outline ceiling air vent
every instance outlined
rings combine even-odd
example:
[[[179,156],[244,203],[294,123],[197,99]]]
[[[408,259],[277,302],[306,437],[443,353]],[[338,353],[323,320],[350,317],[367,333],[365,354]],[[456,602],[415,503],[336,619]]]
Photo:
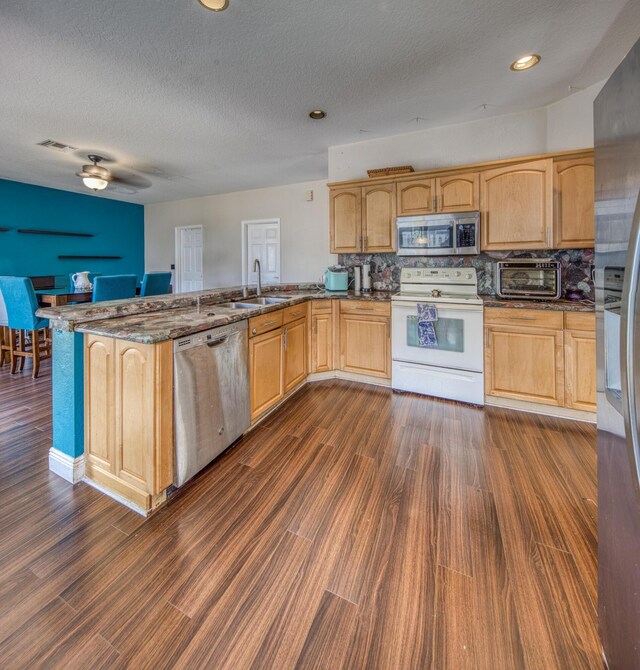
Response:
[[[37,143],[37,145],[53,149],[57,151],[64,152],[68,152],[76,150],[77,148],[66,144],[49,139]]]

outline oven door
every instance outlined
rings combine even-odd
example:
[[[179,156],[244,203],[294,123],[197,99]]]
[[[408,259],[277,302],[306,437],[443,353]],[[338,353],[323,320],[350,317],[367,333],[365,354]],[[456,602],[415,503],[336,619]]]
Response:
[[[438,319],[435,323],[437,346],[432,348],[420,347],[418,339],[418,327],[417,307],[420,301],[393,301],[392,306],[392,356],[393,360],[461,370],[483,372],[483,310],[481,305],[468,305],[437,303]],[[433,304],[426,300],[421,302]]]

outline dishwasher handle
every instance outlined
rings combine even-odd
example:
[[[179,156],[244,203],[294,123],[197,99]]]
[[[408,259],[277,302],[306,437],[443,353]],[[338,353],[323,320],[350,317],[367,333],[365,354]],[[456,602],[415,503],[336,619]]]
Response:
[[[214,348],[219,346],[225,343],[229,340],[229,334],[218,339],[206,342],[207,346],[210,348]]]

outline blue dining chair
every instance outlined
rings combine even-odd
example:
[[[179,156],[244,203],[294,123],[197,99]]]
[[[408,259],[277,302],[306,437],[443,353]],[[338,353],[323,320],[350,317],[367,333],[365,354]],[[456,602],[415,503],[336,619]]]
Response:
[[[93,302],[112,300],[117,300],[135,297],[136,293],[137,276],[133,274],[128,275],[101,275],[95,277],[92,299]]]
[[[142,296],[152,296],[165,294],[169,293],[169,290],[171,282],[171,272],[161,271],[157,272],[153,272],[145,273],[143,277],[140,294]]]
[[[33,362],[32,375],[35,379],[39,375],[40,360],[51,357],[51,339],[48,333],[49,321],[36,316],[38,302],[32,282],[28,277],[22,277],[0,276],[0,288],[6,307],[9,335],[9,351],[12,375],[24,368],[24,362],[26,358],[32,358]],[[30,343],[27,342],[26,331],[30,332]],[[42,331],[44,340],[39,339]]]

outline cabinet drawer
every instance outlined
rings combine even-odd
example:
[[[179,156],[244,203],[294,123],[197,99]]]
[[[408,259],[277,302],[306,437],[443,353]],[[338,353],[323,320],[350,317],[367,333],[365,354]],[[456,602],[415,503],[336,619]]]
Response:
[[[332,311],[332,299],[326,299],[322,300],[312,300],[312,314],[331,313]]]
[[[563,312],[559,311],[548,311],[537,309],[503,308],[487,307],[484,312],[485,324],[522,326],[531,327],[563,330]]]
[[[280,310],[271,312],[259,316],[253,317],[249,319],[249,338],[269,331],[282,326],[283,322],[283,314],[284,310]]]
[[[305,317],[307,314],[307,303],[301,303],[287,307],[283,310],[283,324],[287,324],[298,319]]]
[[[340,312],[343,314],[375,315],[390,316],[390,302],[380,302],[361,300],[341,300],[340,305]]]
[[[565,329],[569,330],[590,331],[595,331],[595,313],[566,312],[564,313],[565,321]]]

